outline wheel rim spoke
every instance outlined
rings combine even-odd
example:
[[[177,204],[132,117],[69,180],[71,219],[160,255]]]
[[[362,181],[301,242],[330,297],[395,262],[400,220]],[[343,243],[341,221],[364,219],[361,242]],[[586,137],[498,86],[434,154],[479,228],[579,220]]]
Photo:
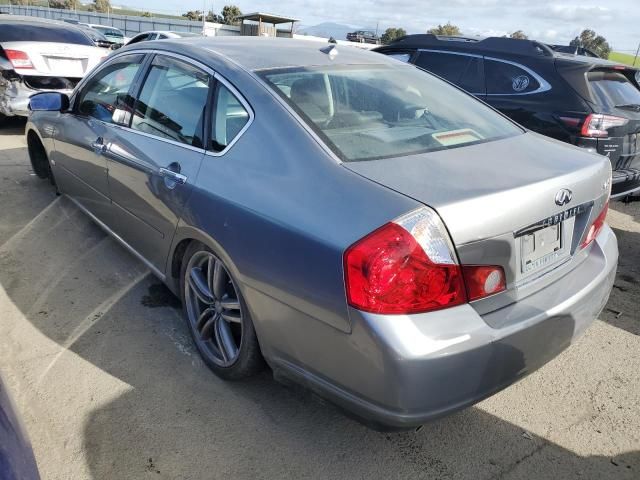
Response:
[[[227,281],[227,275],[222,262],[214,260],[214,265],[213,272],[209,271],[210,280],[211,284],[211,290],[213,294],[216,299],[221,299],[225,293],[225,289]]]
[[[201,334],[203,330],[203,329],[207,322],[211,320],[211,317],[215,315],[215,310],[212,308],[207,308],[200,314],[200,318],[199,316],[196,326],[196,328]]]
[[[240,310],[240,304],[238,300],[232,298],[228,298],[220,301],[220,305],[226,310]]]
[[[241,324],[241,316],[239,312],[227,311],[223,311],[221,314],[222,318],[226,321],[232,323],[236,323]]]
[[[226,361],[234,359],[237,355],[237,348],[231,331],[230,326],[227,322],[223,321],[221,317],[217,317],[215,324],[215,333],[216,339],[220,352]]]
[[[208,304],[212,304],[214,300],[212,293],[205,278],[201,268],[197,267],[193,267],[190,272],[189,279],[189,285],[191,289],[194,293],[203,303]]]
[[[219,320],[219,315],[214,315],[209,317],[209,318],[204,324],[201,330],[200,329],[201,338],[206,341],[210,340],[213,337],[216,326]]]

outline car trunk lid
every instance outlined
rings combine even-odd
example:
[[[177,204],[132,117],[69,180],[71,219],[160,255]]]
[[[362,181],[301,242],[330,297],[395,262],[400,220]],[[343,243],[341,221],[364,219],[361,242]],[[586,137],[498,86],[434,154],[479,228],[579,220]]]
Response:
[[[456,247],[461,263],[499,265],[505,268],[508,291],[477,303],[481,311],[490,311],[543,288],[551,281],[533,281],[547,275],[562,265],[564,270],[574,268],[580,260],[578,245],[586,229],[601,210],[608,197],[611,169],[604,157],[588,153],[566,144],[531,132],[505,139],[459,148],[390,159],[344,163],[345,167],[367,178],[410,197],[436,210],[444,221]],[[536,253],[532,247],[533,243],[544,244]],[[554,250],[554,234],[558,241]]]
[[[104,50],[96,47],[81,45],[50,42],[6,42],[1,45],[6,50],[13,50],[23,52],[27,54],[34,68],[15,68],[17,74],[26,75],[72,77],[81,78],[97,65],[109,53]]]

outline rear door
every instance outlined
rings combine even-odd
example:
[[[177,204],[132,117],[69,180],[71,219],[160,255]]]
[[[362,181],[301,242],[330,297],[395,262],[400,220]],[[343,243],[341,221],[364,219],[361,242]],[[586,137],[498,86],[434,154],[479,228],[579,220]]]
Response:
[[[115,218],[113,224],[113,230],[159,271],[163,271],[170,244],[182,209],[190,194],[204,155],[204,137],[207,107],[213,75],[203,67],[182,59],[164,55],[154,55],[138,93],[129,127],[112,129],[105,137],[109,187]]]

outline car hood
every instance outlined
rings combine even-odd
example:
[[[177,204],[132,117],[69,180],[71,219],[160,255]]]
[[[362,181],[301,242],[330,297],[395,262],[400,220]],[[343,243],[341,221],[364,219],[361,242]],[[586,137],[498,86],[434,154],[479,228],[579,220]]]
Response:
[[[607,158],[531,132],[527,132],[513,137],[459,148],[396,158],[344,163],[345,168],[412,198],[435,209],[443,219],[456,245],[461,245],[513,232],[578,205],[599,199],[605,195],[610,185],[611,167]],[[573,199],[567,204],[559,207],[555,202],[556,193],[563,188],[571,189]]]

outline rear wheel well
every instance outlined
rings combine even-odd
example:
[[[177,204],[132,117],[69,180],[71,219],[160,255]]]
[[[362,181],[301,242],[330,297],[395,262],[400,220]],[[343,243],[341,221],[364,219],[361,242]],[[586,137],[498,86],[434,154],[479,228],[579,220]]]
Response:
[[[180,275],[181,271],[182,262],[186,251],[189,246],[195,240],[187,238],[180,241],[174,250],[173,256],[172,258],[170,274],[174,279],[178,279]]]

